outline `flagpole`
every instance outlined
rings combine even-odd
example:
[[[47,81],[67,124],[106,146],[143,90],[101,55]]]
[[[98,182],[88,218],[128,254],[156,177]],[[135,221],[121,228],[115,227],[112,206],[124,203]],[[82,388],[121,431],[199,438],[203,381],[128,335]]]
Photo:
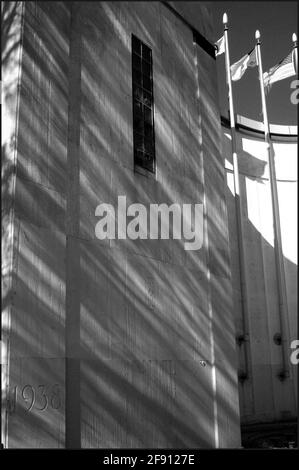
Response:
[[[292,37],[294,53],[294,57],[295,69],[296,75],[298,72],[298,60],[297,43],[297,36],[294,32],[292,36]]]
[[[234,108],[230,67],[230,62],[228,38],[228,18],[226,13],[224,13],[223,17],[225,48],[225,59],[228,90],[229,108],[231,132],[232,144],[233,170],[235,197],[236,219],[237,222],[239,266],[240,276],[240,289],[242,309],[242,324],[243,330],[242,335],[239,335],[238,340],[239,344],[244,343],[244,355],[245,369],[242,373],[242,379],[250,379],[251,373],[249,342],[248,307],[248,301],[246,281],[244,248],[243,244],[244,238],[244,234],[242,220],[242,205],[240,187],[238,161],[236,146],[236,138],[235,121]]]
[[[276,267],[278,292],[281,335],[282,355],[283,368],[279,375],[280,379],[283,380],[290,376],[290,372],[288,362],[289,348],[287,344],[286,325],[288,318],[288,312],[284,266],[282,245],[280,221],[278,195],[276,181],[276,177],[274,157],[273,148],[271,144],[270,130],[267,111],[264,85],[261,52],[260,32],[257,30],[255,34],[257,51],[259,74],[260,88],[262,104],[262,108],[264,123],[264,131],[265,141],[267,145],[268,156],[269,174],[273,212],[274,238],[274,246]]]

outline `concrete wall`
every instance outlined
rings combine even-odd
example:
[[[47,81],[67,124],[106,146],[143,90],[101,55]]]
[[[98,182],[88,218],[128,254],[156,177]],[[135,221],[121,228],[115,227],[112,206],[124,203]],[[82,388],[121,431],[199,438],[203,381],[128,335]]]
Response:
[[[20,33],[19,45],[21,62],[14,64],[13,72],[19,79],[13,94],[19,104],[14,121],[15,158],[11,172],[16,178],[14,193],[7,196],[11,201],[14,236],[12,243],[4,243],[4,253],[13,246],[13,262],[10,266],[11,285],[6,297],[10,314],[6,337],[3,345],[6,352],[4,368],[8,371],[4,400],[5,433],[3,440],[6,447],[64,447],[65,412],[64,407],[65,370],[65,235],[66,201],[65,190],[67,178],[66,169],[68,122],[69,32],[70,14],[66,5],[45,3],[42,7],[33,2],[27,3],[18,2],[21,13],[17,16],[12,10],[11,5],[8,22],[18,21]],[[5,90],[4,104],[10,97]],[[8,82],[4,76],[4,87]]]
[[[268,157],[261,124],[238,116],[237,148],[238,152],[244,229],[245,273],[249,313],[248,317],[248,339],[250,369],[248,379],[239,381],[241,422],[244,426],[256,423],[282,423],[296,420],[296,395],[297,371],[296,366],[290,363],[291,343],[297,337],[297,127],[271,126],[272,138],[275,155],[275,161],[285,273],[287,297],[287,316],[283,319],[286,330],[285,339],[288,349],[288,366],[290,370],[290,377],[282,381],[278,375],[282,369],[282,346],[274,342],[274,335],[281,332],[274,247],[273,218],[273,211],[269,180]],[[239,270],[235,200],[232,166],[230,128],[222,126],[222,141],[227,177],[227,200],[229,219],[229,233],[234,299],[234,307],[237,335],[243,335],[240,289],[240,274]],[[239,371],[244,372],[245,366],[244,349],[246,344],[242,342],[239,346]]]
[[[6,446],[11,447],[233,447],[240,445],[239,415],[231,279],[229,259],[224,160],[221,151],[221,129],[218,108],[215,60],[194,42],[191,29],[160,2],[39,3],[25,2],[17,155],[17,173],[14,220],[16,265],[11,268],[15,280],[10,299],[11,318],[8,347],[9,381],[4,402],[6,422]],[[205,213],[204,247],[198,251],[185,251],[181,240],[99,240],[95,238],[95,207],[102,202],[116,204],[118,195],[126,195],[128,203],[204,203]],[[133,160],[131,72],[131,33],[152,47],[153,57],[157,172],[155,177],[134,173]],[[200,4],[196,8],[199,29],[209,21],[205,7]]]

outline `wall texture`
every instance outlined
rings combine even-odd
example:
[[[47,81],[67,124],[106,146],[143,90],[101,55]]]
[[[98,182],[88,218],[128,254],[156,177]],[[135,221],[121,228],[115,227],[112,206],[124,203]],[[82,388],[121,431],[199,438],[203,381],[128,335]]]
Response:
[[[244,341],[235,342],[244,333],[241,310],[234,193],[229,129],[220,123],[215,61],[194,39],[192,28],[198,28],[199,42],[211,39],[210,4],[184,2],[143,2],[3,2],[4,45],[2,58],[4,127],[2,132],[3,172],[3,277],[4,293],[2,329],[3,441],[5,447],[166,447],[240,447],[240,425],[288,422],[295,418],[295,369],[290,365],[290,377],[280,381],[281,347],[272,339],[280,330],[273,243],[273,222],[265,146],[257,124],[240,117],[238,141],[245,235],[244,239],[249,315],[248,347],[250,370],[245,371]],[[95,236],[95,208],[103,201],[117,206],[117,196],[126,195],[128,203],[204,203],[204,247],[197,251],[185,251],[181,240],[98,240]],[[131,33],[152,47],[157,175],[142,175],[134,171],[132,122]],[[290,135],[293,129],[273,129],[288,304],[287,341],[295,340],[296,322],[296,208],[296,139]]]
[[[2,326],[5,333],[3,345],[5,355],[3,371],[5,376],[3,443],[8,447],[64,447],[65,321],[65,233],[66,201],[65,188],[67,179],[66,168],[68,125],[68,93],[70,13],[65,5],[46,3],[42,6],[35,3],[5,2],[6,13],[7,37],[13,37],[11,24],[17,23],[18,34],[14,48],[8,48],[8,58],[19,52],[19,59],[9,71],[6,64],[2,65],[8,76],[14,75],[18,78],[11,94],[17,102],[16,115],[8,114],[14,122],[10,136],[15,146],[15,157],[10,165],[10,172],[16,181],[9,192],[4,185],[5,196],[10,207],[13,238],[4,243],[4,253],[12,249],[13,254],[7,275],[11,280],[5,299],[8,318]],[[4,87],[4,109],[6,109],[9,95]],[[17,4],[17,14],[13,9]],[[4,81],[5,87],[7,82],[5,75]]]
[[[218,108],[215,60],[193,41],[192,29],[165,4],[154,2],[73,2],[28,2],[23,6],[22,53],[19,84],[19,97],[15,194],[11,197],[14,203],[15,262],[10,271],[13,281],[7,296],[11,317],[4,346],[7,353],[6,384],[4,400],[5,442],[6,447],[234,447],[240,444],[239,412],[226,205],[224,160],[221,154],[221,129]],[[103,201],[116,205],[117,195],[126,195],[128,203],[205,203],[204,247],[198,251],[185,251],[181,240],[97,240],[94,235],[96,206]],[[133,161],[131,73],[131,33],[152,47],[153,57],[157,177],[144,176],[134,172]],[[194,7],[200,33],[205,35],[209,17],[206,8],[197,3]],[[190,19],[191,6],[177,5],[172,1],[172,7]]]

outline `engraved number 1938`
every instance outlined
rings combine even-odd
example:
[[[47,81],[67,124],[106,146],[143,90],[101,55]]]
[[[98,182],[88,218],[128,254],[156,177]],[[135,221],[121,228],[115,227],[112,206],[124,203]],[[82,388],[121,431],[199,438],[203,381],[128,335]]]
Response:
[[[25,408],[28,413],[34,409],[41,412],[46,411],[50,407],[55,410],[59,409],[61,405],[61,394],[59,385],[57,384],[52,385],[52,387],[47,387],[42,384],[35,386],[30,385],[32,384],[26,384],[21,388],[14,386],[10,393],[9,402],[9,410],[11,413],[15,411],[16,404],[18,400],[18,397],[21,397],[21,402],[25,403]]]

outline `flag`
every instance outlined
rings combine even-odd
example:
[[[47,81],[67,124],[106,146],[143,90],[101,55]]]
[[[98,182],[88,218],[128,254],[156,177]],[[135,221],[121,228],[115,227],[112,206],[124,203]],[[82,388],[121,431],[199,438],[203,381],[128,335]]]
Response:
[[[222,36],[222,37],[216,41],[215,45],[216,53],[215,51],[215,56],[221,55],[221,54],[225,52],[225,43],[224,36]]]
[[[248,67],[253,67],[257,66],[257,62],[256,51],[255,46],[249,53],[245,55],[230,67],[231,71],[231,79],[234,81],[240,80]]]
[[[296,75],[295,62],[295,50],[293,49],[286,58],[282,60],[276,65],[269,69],[269,71],[264,73],[263,76],[264,85],[268,92],[272,84],[276,82],[292,76]]]

